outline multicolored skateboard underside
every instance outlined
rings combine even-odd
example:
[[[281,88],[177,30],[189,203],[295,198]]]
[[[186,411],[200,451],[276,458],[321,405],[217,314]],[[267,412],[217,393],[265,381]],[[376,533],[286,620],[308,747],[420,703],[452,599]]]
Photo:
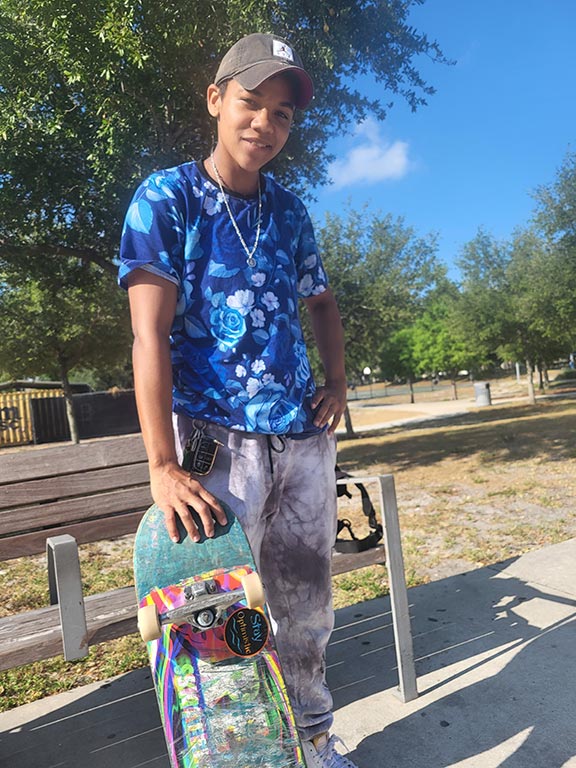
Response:
[[[162,637],[147,644],[151,667],[172,768],[304,768],[302,752],[271,631],[267,637],[268,618],[266,609],[253,610],[241,599],[225,610],[222,624],[206,631],[196,631],[188,624],[167,624],[162,627]],[[186,592],[199,582],[212,581],[218,593],[240,590],[242,577],[254,569],[252,561],[230,568],[228,551],[227,568],[209,570],[169,586],[152,589],[140,599],[140,606],[154,604],[160,614],[179,608],[186,603]],[[246,623],[254,624],[265,642],[261,650],[251,655]],[[229,534],[221,539],[219,547],[224,545]]]

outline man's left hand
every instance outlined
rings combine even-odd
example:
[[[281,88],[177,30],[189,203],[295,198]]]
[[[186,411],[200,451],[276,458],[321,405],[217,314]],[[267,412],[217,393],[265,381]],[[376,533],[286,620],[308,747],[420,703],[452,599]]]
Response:
[[[339,423],[346,407],[347,391],[346,383],[333,385],[327,384],[317,389],[311,401],[311,407],[315,411],[314,426],[321,428],[329,424],[328,433],[333,435]]]

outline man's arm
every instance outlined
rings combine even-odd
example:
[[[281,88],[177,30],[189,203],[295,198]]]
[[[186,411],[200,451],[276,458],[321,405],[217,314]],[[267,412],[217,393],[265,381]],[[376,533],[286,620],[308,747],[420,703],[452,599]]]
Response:
[[[168,532],[173,541],[178,541],[176,514],[180,517],[191,538],[197,542],[199,535],[188,508],[191,505],[201,518],[207,536],[212,536],[214,531],[213,514],[221,524],[226,524],[226,516],[216,499],[202,485],[179,466],[175,448],[172,421],[172,371],[170,349],[170,332],[176,308],[177,288],[170,281],[138,268],[128,277],[128,291],[134,340],[133,349],[134,380],[138,413],[149,464],[152,496],[165,515]]]
[[[323,427],[330,422],[329,433],[333,434],[346,407],[347,386],[344,359],[344,335],[340,315],[332,290],[328,289],[321,294],[303,299],[310,315],[313,332],[325,373],[325,384],[317,389],[311,403],[313,409],[317,409],[313,423],[318,427]]]

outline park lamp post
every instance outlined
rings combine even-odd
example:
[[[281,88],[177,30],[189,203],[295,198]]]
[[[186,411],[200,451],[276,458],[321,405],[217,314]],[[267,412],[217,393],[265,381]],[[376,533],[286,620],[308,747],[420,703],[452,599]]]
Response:
[[[366,366],[363,370],[363,375],[368,378],[370,386],[370,397],[371,399],[373,395],[372,386],[372,379],[371,374],[372,372],[370,367]]]

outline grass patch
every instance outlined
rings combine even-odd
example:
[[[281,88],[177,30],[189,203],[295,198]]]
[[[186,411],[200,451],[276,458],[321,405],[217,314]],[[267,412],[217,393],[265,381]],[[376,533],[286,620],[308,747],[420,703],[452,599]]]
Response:
[[[515,497],[522,493],[521,489],[511,487],[509,488],[502,488],[497,490],[491,491],[487,494],[488,498],[503,496],[509,498]]]
[[[336,609],[344,607],[360,602],[364,602],[388,594],[387,575],[385,567],[381,565],[374,565],[351,572],[337,575],[333,578],[334,600],[334,605]]]

